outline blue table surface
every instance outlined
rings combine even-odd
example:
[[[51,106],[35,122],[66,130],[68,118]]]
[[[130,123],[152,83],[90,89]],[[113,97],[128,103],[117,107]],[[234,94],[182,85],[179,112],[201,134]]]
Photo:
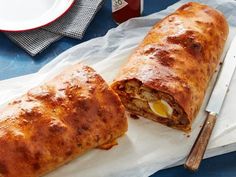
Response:
[[[40,54],[35,57],[30,56],[19,47],[12,42],[2,33],[0,33],[0,80],[36,72],[44,65],[52,60],[64,51],[70,48],[75,45],[79,44],[90,39],[97,37],[102,36],[110,29],[117,26],[112,19],[111,14],[111,7],[110,0],[106,0],[104,5],[95,18],[89,27],[83,39],[81,40],[77,40],[68,38],[64,38],[61,40],[53,44],[47,49]],[[234,152],[208,159],[203,161],[199,170],[197,173],[192,173],[186,170],[181,166],[159,171],[151,177],[188,177],[186,176],[195,177],[236,177],[236,152]],[[161,10],[178,1],[176,0],[162,0],[158,1],[154,0],[144,0],[145,6],[143,15],[147,15]]]

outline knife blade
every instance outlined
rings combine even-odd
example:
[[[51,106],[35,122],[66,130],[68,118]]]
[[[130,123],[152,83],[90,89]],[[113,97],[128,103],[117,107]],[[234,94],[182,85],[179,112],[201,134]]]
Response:
[[[206,110],[208,112],[213,112],[217,114],[219,114],[220,111],[226,96],[232,78],[236,67],[236,37],[234,37],[233,41],[232,41],[229,49],[226,55],[220,74],[215,86],[213,90],[207,105]]]
[[[229,49],[224,60],[219,76],[213,89],[206,108],[205,110],[208,112],[205,122],[195,142],[184,165],[185,167],[186,168],[192,171],[196,171],[199,167],[209,141],[212,132],[217,118],[218,113],[219,114],[223,104],[229,88],[231,80],[233,76],[236,66],[236,36],[235,36],[232,41]]]

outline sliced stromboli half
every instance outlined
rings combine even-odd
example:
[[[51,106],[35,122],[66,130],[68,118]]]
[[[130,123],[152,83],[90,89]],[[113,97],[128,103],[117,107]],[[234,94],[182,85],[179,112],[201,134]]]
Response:
[[[126,108],[133,114],[141,116],[161,123],[170,127],[179,129],[185,131],[191,130],[191,125],[199,110],[203,100],[210,80],[219,62],[228,34],[228,26],[227,22],[222,14],[213,8],[197,3],[191,2],[182,6],[175,12],[171,14],[159,22],[152,28],[139,46],[129,58],[128,62],[123,66],[118,76],[112,85],[112,87],[119,95]]]
[[[127,130],[127,119],[125,115],[125,110],[118,96],[92,68],[79,64],[77,64],[65,70],[53,79],[42,85],[32,89],[22,96],[9,103],[7,106],[0,109],[0,177],[37,177],[45,174],[68,162],[89,150],[93,148],[101,147],[107,149],[111,147],[113,141],[124,134]]]

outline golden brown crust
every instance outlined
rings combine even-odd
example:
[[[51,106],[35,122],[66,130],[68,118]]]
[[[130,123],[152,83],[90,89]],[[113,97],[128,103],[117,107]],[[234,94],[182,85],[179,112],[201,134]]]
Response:
[[[110,142],[122,135],[127,131],[127,121],[124,109],[118,97],[108,86],[102,78],[89,67],[78,64],[64,71],[52,80],[41,86],[31,90],[26,94],[12,102],[8,105],[0,110],[0,177],[36,177],[44,174],[69,161],[88,150]]]
[[[159,22],[153,27],[134,53],[130,57],[128,62],[122,69],[118,77],[112,86],[114,90],[118,92],[118,86],[123,84],[125,81],[129,81],[135,79],[139,81],[145,86],[164,93],[171,95],[183,110],[186,114],[189,121],[189,129],[202,103],[209,82],[219,62],[228,34],[228,25],[223,15],[216,10],[205,5],[193,2],[191,2],[182,6],[175,12],[171,14]]]

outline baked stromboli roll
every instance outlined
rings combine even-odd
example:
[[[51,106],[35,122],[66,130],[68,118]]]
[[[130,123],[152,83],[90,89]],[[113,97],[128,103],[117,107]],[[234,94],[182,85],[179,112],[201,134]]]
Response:
[[[0,177],[38,177],[62,165],[88,150],[109,143],[124,134],[127,129],[127,120],[124,109],[117,94],[111,90],[102,78],[91,68],[78,64],[64,71],[52,80],[39,87],[34,88],[26,94],[12,102],[0,110]]]
[[[210,80],[219,62],[228,34],[228,25],[223,15],[216,10],[207,6],[197,3],[191,2],[182,6],[175,12],[171,14],[159,22],[152,28],[143,41],[136,50],[130,57],[127,64],[122,68],[118,77],[111,86],[119,95],[124,105],[132,114],[139,115],[144,117],[161,123],[165,125],[185,131],[190,131],[192,123],[198,112],[201,105]]]

